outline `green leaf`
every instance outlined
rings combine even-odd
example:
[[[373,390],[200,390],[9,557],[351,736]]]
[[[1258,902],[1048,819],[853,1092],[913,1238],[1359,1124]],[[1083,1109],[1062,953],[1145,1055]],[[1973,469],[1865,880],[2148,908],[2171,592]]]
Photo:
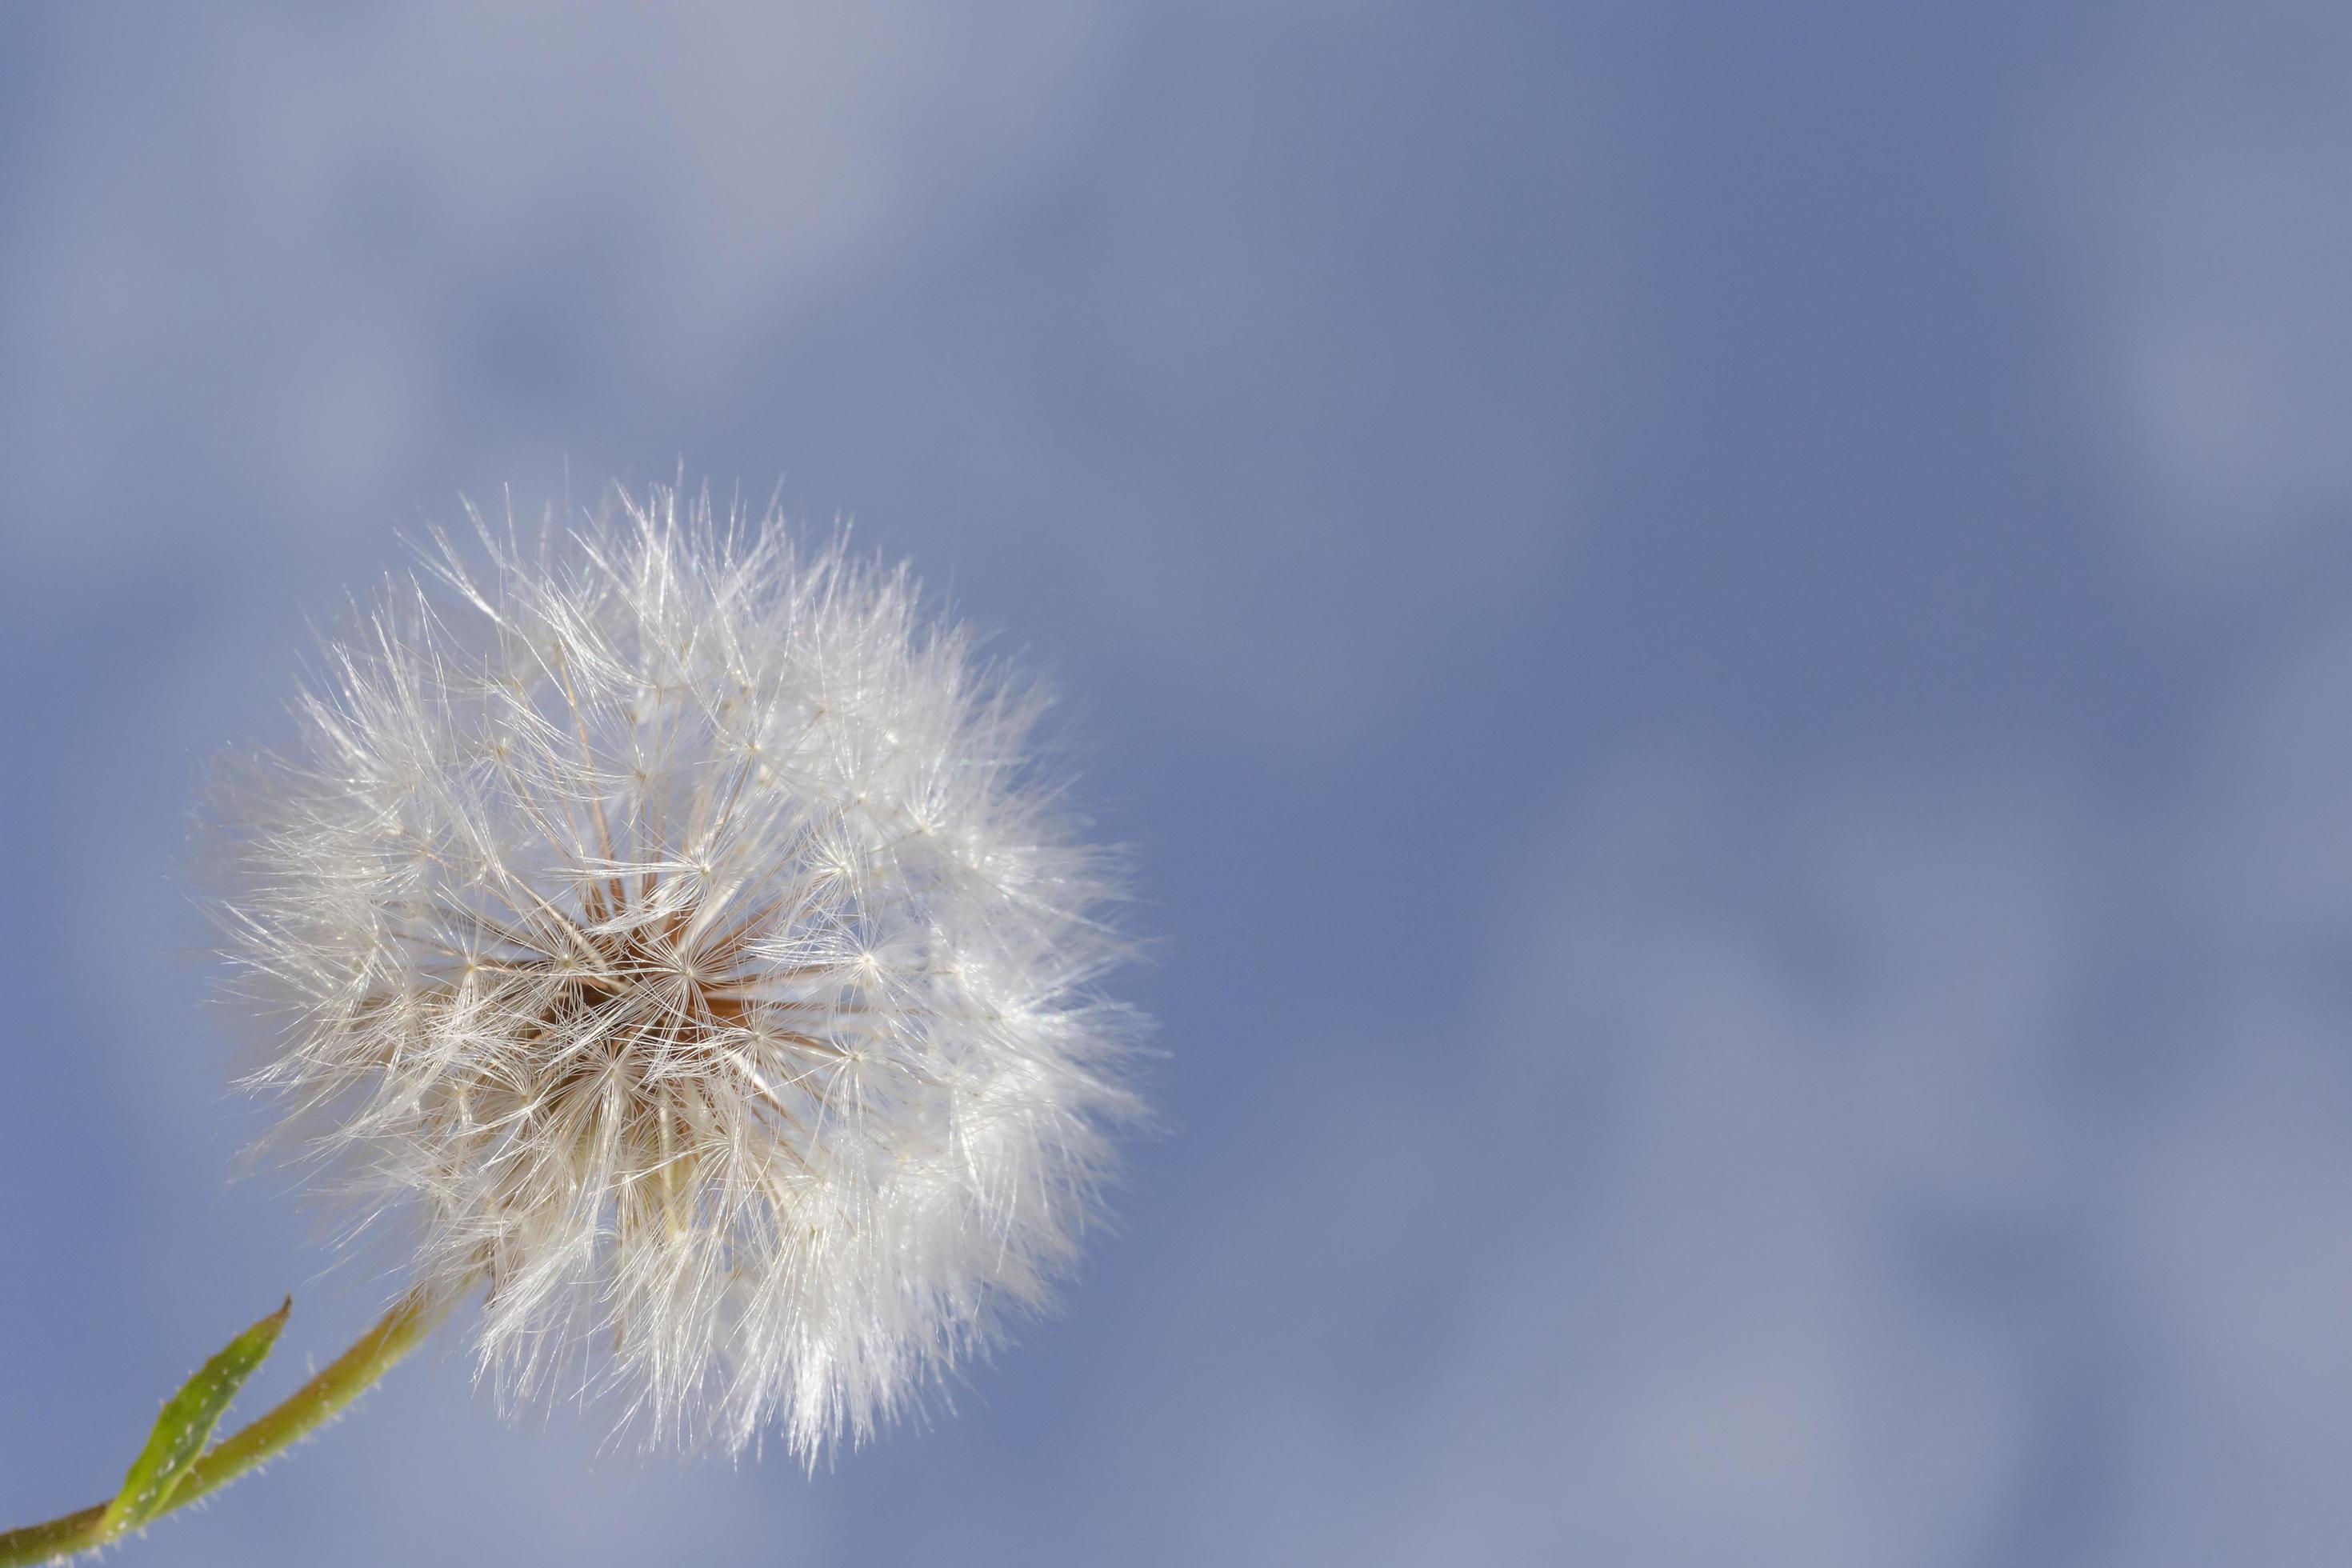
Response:
[[[290,1295],[278,1310],[252,1325],[210,1360],[164,1405],[143,1449],[130,1468],[120,1493],[108,1504],[98,1539],[105,1540],[127,1531],[138,1529],[163,1512],[185,1473],[202,1455],[236,1394],[268,1354],[290,1311]]]

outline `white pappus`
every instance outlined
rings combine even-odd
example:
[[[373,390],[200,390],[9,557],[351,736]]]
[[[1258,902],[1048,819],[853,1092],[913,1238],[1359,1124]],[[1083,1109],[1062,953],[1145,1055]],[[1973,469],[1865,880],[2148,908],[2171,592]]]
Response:
[[[455,1293],[485,1283],[479,1363],[507,1399],[608,1386],[648,1439],[746,1448],[779,1421],[793,1453],[812,1465],[836,1440],[863,1438],[997,1332],[1006,1309],[1042,1306],[1095,1211],[1112,1131],[1139,1110],[1125,1075],[1137,1020],[1096,988],[1129,949],[1104,914],[1120,892],[1112,859],[1083,843],[1034,752],[1040,689],[978,658],[964,629],[929,619],[908,575],[657,488],[573,529],[549,525],[427,552],[427,582],[400,582],[336,640],[297,704],[293,743],[226,769],[213,805],[228,885],[218,909],[244,993],[268,1003],[281,1026],[256,1084],[283,1099],[286,1133],[323,1163],[355,1219],[405,1218],[419,1285]]]

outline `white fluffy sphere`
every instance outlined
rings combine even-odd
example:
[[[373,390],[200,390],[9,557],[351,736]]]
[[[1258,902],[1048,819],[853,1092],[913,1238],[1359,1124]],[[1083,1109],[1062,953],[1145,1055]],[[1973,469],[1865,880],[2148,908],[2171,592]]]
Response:
[[[653,1437],[745,1447],[780,1418],[793,1451],[812,1462],[835,1438],[864,1436],[993,1331],[1006,1305],[1036,1306],[1076,1252],[1114,1125],[1137,1109],[1120,1078],[1132,1019],[1093,989],[1126,949],[1100,917],[1118,889],[1101,855],[1078,842],[1033,752],[1039,691],[977,661],[962,629],[927,623],[908,577],[829,549],[799,552],[778,524],[725,520],[659,489],[595,523],[483,541],[478,568],[445,543],[430,564],[444,592],[404,584],[337,642],[299,705],[296,743],[237,769],[218,806],[234,883],[221,910],[249,992],[274,1005],[284,1026],[259,1082],[285,1098],[294,1134],[333,1166],[357,1216],[410,1220],[420,1284],[455,1292],[486,1282],[481,1363],[509,1394],[545,1392],[572,1368],[612,1385]]]

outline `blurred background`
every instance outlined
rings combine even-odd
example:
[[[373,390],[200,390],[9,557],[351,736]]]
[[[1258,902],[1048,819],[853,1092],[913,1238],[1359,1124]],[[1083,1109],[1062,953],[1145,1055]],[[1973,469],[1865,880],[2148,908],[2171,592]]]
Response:
[[[332,1258],[280,1179],[230,1180],[259,1119],[226,1087],[238,1056],[179,875],[190,781],[214,751],[273,731],[310,630],[468,496],[529,511],[681,474],[898,554],[1069,693],[1105,834],[1138,846],[1157,961],[1126,985],[1160,1021],[1162,1114],[1059,1318],[828,1471],[600,1452],[610,1410],[499,1420],[451,1333],[324,1439],[122,1553],[124,1563],[2134,1564],[2343,1563],[2352,1530],[2352,9],[2314,3],[1427,5],[1313,0],[818,5],[13,5],[0,11],[0,1523],[26,1522],[105,1496],[164,1392],[289,1288],[298,1314],[249,1410],[341,1349],[395,1284]]]

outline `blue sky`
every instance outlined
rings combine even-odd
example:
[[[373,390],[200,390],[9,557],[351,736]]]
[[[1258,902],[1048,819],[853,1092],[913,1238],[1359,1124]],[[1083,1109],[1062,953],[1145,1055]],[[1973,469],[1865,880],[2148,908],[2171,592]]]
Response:
[[[499,1420],[452,1337],[299,1456],[134,1549],[179,1562],[1489,1563],[2105,1564],[2334,1562],[2352,1531],[2352,843],[2351,20],[2322,5],[1531,5],[1015,0],[985,16],[951,5],[13,7],[0,24],[0,796],[14,825],[0,940],[20,970],[1,1024],[0,1518],[27,1521],[99,1498],[171,1384],[290,1287],[298,1310],[266,1396],[341,1347],[394,1286],[332,1258],[280,1181],[230,1179],[257,1116],[225,1089],[242,1049],[177,881],[190,783],[206,755],[270,731],[311,624],[404,558],[399,538],[509,486],[522,507],[685,472],[897,553],[1069,694],[1105,831],[1138,847],[1156,960],[1128,989],[1160,1020],[1162,1117],[1066,1306],[910,1426],[821,1472],[600,1453],[604,1412]]]

